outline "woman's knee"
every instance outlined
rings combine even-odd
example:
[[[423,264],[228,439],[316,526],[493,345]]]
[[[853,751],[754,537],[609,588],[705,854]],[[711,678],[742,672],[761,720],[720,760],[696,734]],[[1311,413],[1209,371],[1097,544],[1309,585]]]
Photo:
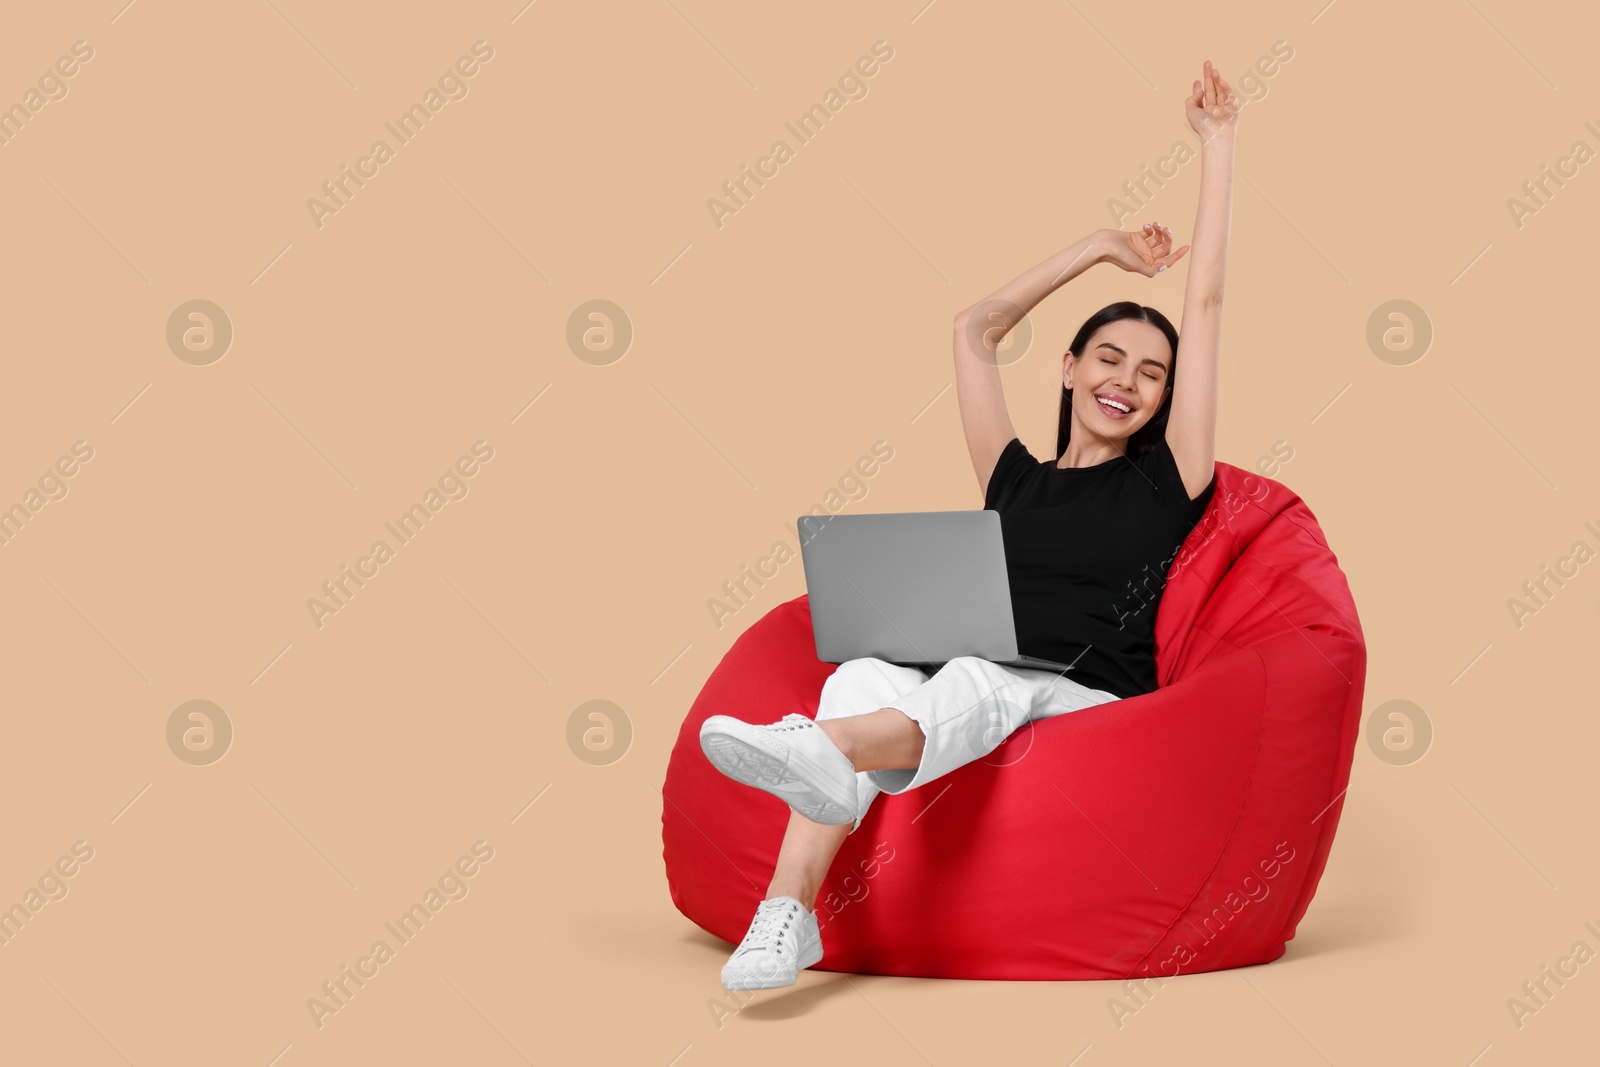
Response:
[[[977,673],[992,673],[997,670],[1003,671],[1007,669],[1000,666],[992,661],[979,656],[968,655],[956,657],[948,661],[945,666]]]
[[[1005,670],[992,662],[977,656],[960,656],[949,660],[939,669],[939,673],[952,674],[964,679],[980,679],[991,686],[999,676],[995,672]]]
[[[915,669],[902,667],[877,658],[867,657],[844,661],[824,682],[816,718],[821,719],[869,713],[878,709],[921,683],[925,675]]]
[[[911,674],[921,674],[912,669],[899,666],[880,659],[868,657],[849,660],[841,663],[825,682],[825,686],[849,685],[876,690],[888,689],[899,690],[902,679],[909,683]]]
[[[857,702],[850,699],[849,693],[856,689],[863,670],[862,660],[848,660],[838,665],[833,673],[826,678],[821,689],[818,711],[815,717],[818,720],[860,713],[861,709],[856,708],[852,705]]]

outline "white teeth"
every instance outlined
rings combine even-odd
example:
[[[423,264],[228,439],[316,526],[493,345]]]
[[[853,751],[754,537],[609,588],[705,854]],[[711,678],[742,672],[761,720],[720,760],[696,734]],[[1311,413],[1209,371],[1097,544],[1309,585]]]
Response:
[[[1125,412],[1130,412],[1131,408],[1118,402],[1101,397],[1095,398],[1101,403]]]

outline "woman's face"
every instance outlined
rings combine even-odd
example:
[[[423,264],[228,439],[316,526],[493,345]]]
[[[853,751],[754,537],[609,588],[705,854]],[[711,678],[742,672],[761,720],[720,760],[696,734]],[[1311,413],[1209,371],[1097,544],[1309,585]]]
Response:
[[[1063,385],[1072,390],[1072,411],[1078,426],[1101,438],[1124,441],[1152,418],[1170,391],[1169,377],[1173,355],[1164,333],[1149,323],[1132,319],[1114,321],[1095,331],[1082,354],[1068,353],[1063,362]],[[1125,414],[1118,405],[1131,409]]]

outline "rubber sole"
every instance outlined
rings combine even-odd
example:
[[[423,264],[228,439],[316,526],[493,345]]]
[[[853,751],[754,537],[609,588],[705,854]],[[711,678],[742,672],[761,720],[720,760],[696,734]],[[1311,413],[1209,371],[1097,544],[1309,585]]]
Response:
[[[739,720],[731,720],[728,726],[712,725],[717,717],[713,717],[702,730],[700,739],[703,752],[719,771],[732,779],[765,791],[783,800],[804,817],[823,825],[852,824],[856,818],[853,773],[849,781],[850,797],[837,795],[797,774],[795,764],[817,782],[831,784],[827,776],[798,754],[791,754],[789,764],[744,740],[735,731],[753,728]]]

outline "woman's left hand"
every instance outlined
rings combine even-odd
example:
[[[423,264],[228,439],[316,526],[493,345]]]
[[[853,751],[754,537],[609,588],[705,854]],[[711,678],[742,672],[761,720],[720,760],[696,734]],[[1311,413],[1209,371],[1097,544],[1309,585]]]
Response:
[[[1128,231],[1109,229],[1101,231],[1099,262],[1110,262],[1126,270],[1152,277],[1178,261],[1189,249],[1190,245],[1184,245],[1175,252],[1171,251],[1172,241],[1170,231],[1158,223],[1147,223],[1140,230]]]
[[[1185,102],[1186,116],[1191,127],[1204,141],[1219,135],[1231,137],[1236,131],[1241,105],[1230,87],[1207,59],[1204,64],[1201,80],[1194,82],[1194,89]]]

